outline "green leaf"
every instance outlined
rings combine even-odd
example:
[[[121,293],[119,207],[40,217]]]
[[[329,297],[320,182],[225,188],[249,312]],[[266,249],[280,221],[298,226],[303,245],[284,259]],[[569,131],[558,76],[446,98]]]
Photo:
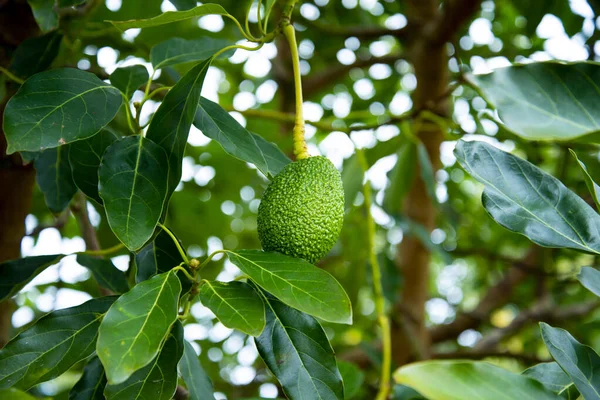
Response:
[[[570,248],[593,253],[600,253],[600,216],[583,200],[564,186],[560,181],[528,162],[483,142],[471,142],[459,141],[455,151],[456,157],[465,170],[485,186],[482,198],[484,207],[497,222],[506,228],[524,235],[537,244],[546,247]]]
[[[28,257],[4,262],[0,264],[0,301],[13,296],[19,291],[36,276],[48,267],[59,262],[66,255],[60,254],[47,255]]]
[[[266,31],[267,29],[268,23],[273,7],[276,2],[276,0],[265,0],[265,5],[264,25],[263,29]]]
[[[571,396],[571,388],[573,388],[573,381],[561,368],[556,362],[549,362],[547,363],[541,363],[525,370],[522,374],[538,381],[547,389],[556,393],[560,394],[564,393]],[[572,396],[573,400],[579,396]],[[571,397],[566,397],[570,399]]]
[[[349,362],[343,361],[338,361],[338,367],[344,383],[344,387],[345,399],[351,399],[358,394],[364,382],[365,378],[365,374],[354,364]]]
[[[197,1],[195,0],[170,0],[171,3],[176,7],[178,11],[188,10],[195,7],[197,5]]]
[[[54,29],[58,28],[58,16],[54,10],[54,6],[55,0],[27,0],[30,5],[35,19],[42,32],[47,32]]]
[[[597,210],[600,210],[600,186],[595,183],[588,171],[584,163],[578,159],[577,155],[573,150],[569,149],[572,155],[576,160],[583,174],[584,179],[587,187],[596,205]]]
[[[15,387],[23,389],[27,389],[41,382],[47,381],[60,375],[66,371],[74,364],[88,357],[93,353],[100,322],[104,314],[114,301],[115,297],[104,297],[93,299],[79,306],[52,312],[43,317],[8,343],[0,352],[0,388]]]
[[[29,394],[20,390],[14,388],[10,388],[8,389],[4,389],[0,390],[0,398],[3,400],[39,400],[39,398],[32,396]]]
[[[583,286],[596,295],[600,297],[600,271],[597,270],[591,267],[583,267],[577,277]]]
[[[596,400],[600,399],[600,356],[591,348],[581,344],[566,331],[558,328],[554,328],[544,322],[540,323],[542,338],[552,356],[564,371],[568,374],[583,397],[587,400]]]
[[[173,38],[158,44],[151,49],[150,56],[150,60],[155,70],[169,66],[188,62],[205,60],[211,57],[218,51],[232,44],[230,40],[219,39],[208,37],[204,37],[199,39],[189,40],[178,38]]]
[[[280,382],[287,397],[292,400],[299,399],[309,399],[336,400],[344,398],[344,388],[341,375],[337,366],[333,350],[323,329],[315,318],[287,306],[275,298],[265,293],[267,302],[266,313],[267,323],[263,332],[255,341],[259,353],[270,370]]]
[[[238,330],[252,336],[258,336],[263,330],[265,326],[265,307],[261,297],[255,291],[251,286],[246,283],[236,281],[227,283],[216,281],[210,281],[204,280],[199,292],[199,297],[203,305],[211,310],[222,323],[227,327]]]
[[[197,355],[191,344],[184,340],[184,351],[183,356],[179,362],[179,370],[188,390],[190,400],[202,400],[214,398],[212,383],[210,379],[202,367],[200,363]]]
[[[177,319],[179,295],[181,291],[181,286],[174,272],[170,271],[156,276],[150,280],[142,282],[120,297],[109,310],[100,327],[97,345],[97,353],[104,366],[109,384],[113,385],[125,382],[134,372],[147,365],[156,357],[173,324]]]
[[[123,93],[127,99],[131,99],[135,91],[141,86],[147,83],[149,79],[148,69],[142,65],[132,65],[134,66],[125,67],[116,69],[110,76],[110,80],[111,84]]]
[[[497,109],[500,119],[509,130],[528,140],[569,140],[592,133],[600,131],[600,90],[596,84],[600,79],[600,66],[594,63],[578,63],[568,64],[550,62],[546,63],[534,63],[497,69],[490,74],[475,76],[474,81],[481,91],[483,96]]]
[[[355,154],[345,160],[341,172],[345,198],[345,205],[346,209],[350,209],[352,207],[357,195],[361,190],[362,188],[364,173],[356,155]]]
[[[154,115],[148,129],[146,137],[159,145],[166,151],[168,158],[168,189],[166,199],[167,204],[171,195],[180,181],[182,168],[182,161],[185,147],[200,95],[204,79],[211,61],[211,58],[197,65],[182,77],[173,88],[169,90],[163,101]]]
[[[532,379],[506,370],[485,362],[458,360],[445,360],[443,361],[428,361],[409,364],[395,371],[394,378],[397,383],[406,385],[416,390],[430,400],[461,400],[465,399],[492,400],[513,400],[517,399],[546,400],[560,400],[559,396],[544,388],[542,384]]]
[[[84,254],[79,254],[77,257],[77,262],[81,265],[89,269],[100,286],[110,290],[114,293],[120,294],[129,291],[129,286],[125,274],[114,266],[111,260],[98,258]]]
[[[425,184],[426,190],[431,200],[435,203],[437,203],[435,173],[429,155],[425,146],[422,142],[419,142],[417,146],[417,152],[418,160],[419,164],[420,174]]]
[[[401,144],[397,154],[398,159],[395,165],[388,174],[390,183],[386,189],[383,203],[383,207],[386,212],[390,214],[397,214],[401,209],[404,198],[412,186],[414,180],[417,163],[417,147],[414,142],[407,140]]]
[[[308,314],[315,316],[329,322],[352,324],[352,310],[350,301],[345,291],[338,281],[327,272],[303,260],[272,252],[265,252],[257,250],[240,250],[238,251],[226,251],[232,263],[239,267],[241,271],[250,277],[254,282],[286,304]]]
[[[107,385],[104,392],[107,400],[122,400],[141,399],[164,400],[171,400],[176,391],[178,378],[177,371],[177,366],[182,356],[184,349],[183,328],[180,322],[176,321],[174,325],[160,350],[158,354],[148,365],[134,373],[131,377],[121,384],[115,385]]]
[[[88,139],[77,141],[69,145],[69,162],[71,166],[73,179],[77,187],[85,194],[97,202],[98,204],[102,204],[102,200],[98,192],[98,170],[100,166],[102,157],[107,148],[117,140],[119,136],[111,130],[104,128],[96,135]]]
[[[122,97],[117,89],[105,83],[93,74],[75,69],[65,68],[42,72],[31,77],[22,85],[17,93],[11,98],[6,106],[3,125],[8,143],[7,154],[19,151],[38,151],[56,147],[93,136],[114,118],[122,102]]]
[[[34,74],[42,71],[48,68],[57,55],[59,50],[63,35],[54,31],[41,36],[27,39],[20,44],[14,52],[9,69],[17,75],[21,77],[27,78]]]
[[[182,11],[169,11],[152,18],[126,21],[109,21],[117,28],[122,31],[133,28],[142,28],[153,27],[201,16],[213,14],[220,15],[228,15],[227,11],[221,6],[217,4],[205,4],[188,10]]]
[[[405,385],[396,384],[392,387],[391,400],[427,400],[422,396],[415,390]]]
[[[69,394],[69,400],[105,400],[103,392],[107,382],[102,364],[97,356],[94,356],[86,365],[83,371],[83,374],[78,382],[73,387]]]
[[[58,213],[66,209],[74,195],[77,193],[77,187],[73,179],[71,167],[68,155],[69,149],[66,145],[61,147],[48,149],[40,153],[34,162],[36,173],[36,180],[43,194],[47,206],[53,213]]]
[[[267,177],[271,178],[277,174],[291,161],[277,146],[258,135],[248,131],[237,122],[230,114],[217,104],[205,98],[201,98],[193,124],[208,137],[220,143],[224,150],[231,155],[243,161],[253,164]]]
[[[110,145],[105,152],[98,172],[99,178],[99,195],[103,199],[109,225],[119,240],[125,244],[130,250],[136,250],[140,248],[150,239],[161,216],[164,201],[167,191],[167,186],[169,167],[167,156],[162,148],[150,140],[138,135],[123,138]]]

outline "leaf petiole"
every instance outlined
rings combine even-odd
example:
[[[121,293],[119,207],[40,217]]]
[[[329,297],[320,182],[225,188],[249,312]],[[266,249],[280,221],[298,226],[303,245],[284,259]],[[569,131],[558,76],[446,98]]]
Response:
[[[3,67],[0,66],[0,72],[4,73],[7,77],[16,83],[17,83],[21,85],[25,82],[24,80],[15,75],[7,69]]]
[[[180,254],[186,265],[190,263],[190,261],[187,256],[176,237],[174,235],[166,226],[159,222],[158,225],[162,229],[169,235],[175,244]],[[195,279],[191,278],[189,278],[193,281]]]
[[[124,244],[120,243],[116,245],[106,249],[100,250],[92,250],[74,253],[77,254],[83,254],[93,256],[102,256],[114,253],[120,250],[124,247]]]

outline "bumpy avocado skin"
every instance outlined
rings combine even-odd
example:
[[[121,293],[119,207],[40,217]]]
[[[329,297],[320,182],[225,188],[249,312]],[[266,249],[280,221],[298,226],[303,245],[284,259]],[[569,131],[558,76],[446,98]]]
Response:
[[[276,251],[291,256],[304,259],[314,264],[329,252],[336,242],[343,224],[344,208],[344,196],[341,175],[328,158],[321,156],[314,156],[288,164],[273,180],[266,189],[259,207],[257,225],[259,238],[264,251]]]

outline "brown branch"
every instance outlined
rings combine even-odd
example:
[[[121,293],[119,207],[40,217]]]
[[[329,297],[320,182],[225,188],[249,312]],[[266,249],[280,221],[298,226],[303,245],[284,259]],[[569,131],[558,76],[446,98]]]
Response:
[[[525,363],[526,364],[535,364],[552,361],[549,359],[543,359],[533,354],[517,353],[506,351],[480,351],[473,350],[469,351],[462,351],[452,352],[436,353],[432,355],[432,359],[438,359],[442,360],[449,359],[464,359],[479,360],[490,357],[507,358],[516,359]]]
[[[482,0],[446,0],[444,3],[444,7],[436,23],[432,33],[433,40],[438,43],[445,43],[451,41],[462,25],[474,15],[480,8]]]

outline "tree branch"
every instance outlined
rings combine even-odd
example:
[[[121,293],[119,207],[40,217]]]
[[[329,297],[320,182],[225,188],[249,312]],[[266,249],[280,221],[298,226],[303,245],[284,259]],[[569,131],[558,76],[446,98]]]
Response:
[[[478,11],[481,5],[482,0],[446,0],[441,14],[436,23],[432,33],[433,40],[438,43],[445,43],[451,41],[462,25]]]

